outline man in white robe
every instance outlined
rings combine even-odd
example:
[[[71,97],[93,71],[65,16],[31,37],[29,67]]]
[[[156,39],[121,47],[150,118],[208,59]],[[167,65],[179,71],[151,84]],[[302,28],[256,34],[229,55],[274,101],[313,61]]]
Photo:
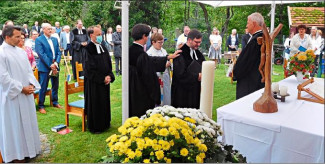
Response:
[[[24,162],[25,157],[33,158],[41,152],[39,133],[34,99],[33,94],[34,91],[40,89],[40,85],[34,76],[28,61],[27,56],[25,51],[17,46],[21,38],[21,27],[6,26],[3,31],[2,35],[5,40],[0,47],[0,149],[4,162]]]

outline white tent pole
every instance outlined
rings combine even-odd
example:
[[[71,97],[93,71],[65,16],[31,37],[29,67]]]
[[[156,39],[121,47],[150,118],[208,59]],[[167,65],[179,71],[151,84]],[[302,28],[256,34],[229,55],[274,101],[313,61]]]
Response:
[[[275,20],[275,9],[276,5],[274,0],[273,0],[271,6],[271,22],[270,33],[272,33],[274,29],[274,25],[275,21],[274,18]],[[273,71],[273,67],[275,55],[273,49],[273,42],[272,44],[271,55],[272,53],[271,60],[272,60],[271,63],[271,77],[272,79]]]
[[[122,1],[122,73],[123,71],[122,76],[122,123],[124,123],[129,116],[129,99],[128,95],[129,91],[129,79],[128,81],[129,73],[129,63],[128,58],[129,60],[129,47],[128,43],[129,35],[129,2],[127,1]]]

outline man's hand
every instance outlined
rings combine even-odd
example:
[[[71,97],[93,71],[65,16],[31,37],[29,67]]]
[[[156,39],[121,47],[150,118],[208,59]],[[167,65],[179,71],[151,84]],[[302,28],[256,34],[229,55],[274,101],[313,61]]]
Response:
[[[50,66],[51,70],[57,69],[56,65],[54,64],[53,64]]]
[[[170,61],[167,61],[166,66],[166,68],[170,67],[171,65]]]
[[[198,80],[199,81],[201,81],[202,75],[202,73],[199,73]]]
[[[23,88],[21,92],[25,94],[25,95],[29,95],[34,93],[35,89],[36,88],[32,85],[27,86],[23,87]]]
[[[167,60],[176,58],[181,54],[178,54],[182,52],[182,50],[178,50],[174,52],[174,54],[168,56],[167,59],[169,59]]]
[[[106,76],[104,81],[105,85],[108,85],[111,81],[111,77],[110,76]]]
[[[86,46],[87,44],[87,42],[82,42],[81,44],[82,46]]]

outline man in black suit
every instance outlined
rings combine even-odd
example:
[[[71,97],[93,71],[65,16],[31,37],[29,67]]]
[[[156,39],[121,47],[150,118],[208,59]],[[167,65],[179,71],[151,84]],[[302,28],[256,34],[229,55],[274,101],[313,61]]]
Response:
[[[32,30],[34,30],[38,32],[39,34],[40,32],[41,27],[38,25],[38,21],[35,21],[34,26],[32,26]]]
[[[29,25],[25,24],[23,25],[23,29],[22,29],[25,33],[25,38],[29,38],[30,30],[29,31],[28,26]]]
[[[246,35],[245,33],[242,37],[242,51],[246,46],[247,44],[249,39],[250,39],[251,36],[250,33],[249,34],[247,27],[245,30]]]

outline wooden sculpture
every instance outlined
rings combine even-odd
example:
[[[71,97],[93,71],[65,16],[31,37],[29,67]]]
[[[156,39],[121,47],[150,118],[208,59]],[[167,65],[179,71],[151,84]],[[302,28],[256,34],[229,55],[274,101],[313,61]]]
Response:
[[[309,84],[314,83],[314,78],[312,78],[310,79],[299,85],[298,84],[297,90],[298,88],[298,99],[303,100],[314,102],[322,104],[324,104],[325,101],[324,98],[317,94],[313,92],[309,89],[307,88],[303,88]],[[304,91],[308,93],[308,94],[313,96],[315,98],[317,99],[309,98],[308,98],[301,96],[301,92]]]
[[[273,94],[271,88],[271,55],[272,45],[275,38],[281,29],[283,25],[279,24],[277,28],[270,34],[268,32],[267,28],[265,24],[263,24],[263,34],[262,41],[258,42],[262,44],[261,49],[261,60],[259,68],[259,70],[263,78],[265,79],[261,79],[265,81],[265,87],[263,95],[255,102],[254,101],[253,107],[256,112],[267,113],[273,113],[278,111],[277,103],[273,96]]]

